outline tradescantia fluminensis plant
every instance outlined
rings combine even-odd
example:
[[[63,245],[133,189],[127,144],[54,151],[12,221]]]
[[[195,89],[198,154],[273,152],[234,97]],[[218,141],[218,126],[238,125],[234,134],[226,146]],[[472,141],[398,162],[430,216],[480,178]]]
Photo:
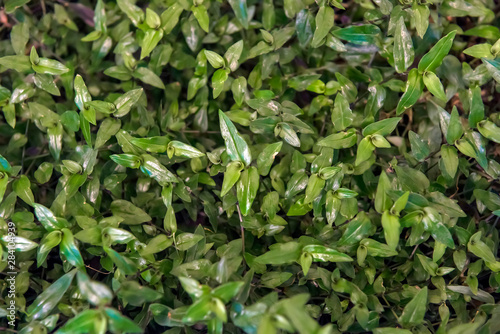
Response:
[[[402,333],[495,333],[500,327],[498,245],[500,153],[500,7],[492,0],[395,1],[251,0],[56,1],[5,0],[0,9],[0,235],[0,333],[284,333],[321,334],[347,332]],[[15,248],[9,248],[10,231],[15,231]]]

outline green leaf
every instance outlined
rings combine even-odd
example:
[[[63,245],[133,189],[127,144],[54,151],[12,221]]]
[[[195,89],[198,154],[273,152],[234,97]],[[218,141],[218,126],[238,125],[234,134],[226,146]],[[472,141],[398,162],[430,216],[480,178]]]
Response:
[[[355,163],[356,166],[360,165],[363,162],[369,159],[375,149],[375,147],[373,143],[372,142],[370,137],[366,137],[361,140],[361,141],[358,146]]]
[[[486,121],[482,121],[477,124],[478,131],[486,138],[495,142],[496,143],[500,143],[500,128],[494,123],[488,120],[484,120]]]
[[[299,43],[302,47],[306,47],[311,41],[313,37],[313,32],[312,30],[315,23],[313,22],[314,16],[307,9],[303,9],[297,14],[296,21],[296,30]]]
[[[455,106],[452,111],[446,135],[446,139],[448,143],[448,144],[453,145],[457,140],[461,138],[464,132],[463,129],[461,119]]]
[[[368,137],[372,144],[377,148],[390,148],[391,146],[389,142],[382,136],[377,134],[376,134]]]
[[[88,174],[85,173],[81,174],[74,174],[70,176],[67,182],[64,190],[66,194],[66,198],[69,199],[75,195],[79,189],[87,180],[87,175]]]
[[[275,135],[278,135],[283,138],[283,140],[292,146],[296,147],[300,147],[300,143],[301,144],[296,132],[293,129],[288,123],[285,123],[281,122],[283,123],[278,123],[275,128]]]
[[[161,294],[157,291],[145,286],[141,285],[135,281],[126,281],[121,284],[121,289],[119,292],[119,296],[124,300],[132,305],[139,306],[147,302],[155,301],[161,297]]]
[[[148,154],[144,154],[140,156],[142,160],[141,169],[145,174],[154,179],[162,186],[167,185],[172,182],[179,182],[176,176],[160,163],[157,159],[152,156]]]
[[[346,98],[341,94],[337,94],[335,101],[334,107],[332,110],[331,118],[336,131],[341,131],[345,129],[351,125],[353,120],[353,115],[348,102]]]
[[[4,172],[0,172],[0,204],[2,201],[8,184],[8,177]]]
[[[76,111],[70,110],[62,114],[60,119],[62,124],[65,128],[69,130],[69,131],[76,132],[80,129],[80,116]]]
[[[167,150],[168,157],[171,158],[175,155],[184,158],[197,158],[205,156],[205,154],[204,154],[197,149],[191,146],[178,141],[171,141],[168,143]]]
[[[29,180],[25,175],[21,175],[19,179],[15,180],[13,183],[13,189],[20,198],[29,205],[33,206],[34,204],[34,197],[33,193],[31,189],[31,184]]]
[[[352,220],[348,223],[344,232],[337,244],[339,246],[351,245],[355,244],[359,242],[364,238],[368,236],[373,228],[373,226],[368,218],[365,213],[361,213],[356,216],[356,218]]]
[[[304,334],[313,332],[316,333],[322,333],[319,329],[319,324],[309,315],[304,306],[305,302],[303,300],[309,299],[309,295],[304,293],[296,295],[290,298],[289,303],[284,303],[284,309],[285,313],[299,333]],[[325,334],[329,331],[324,331]]]
[[[334,36],[347,41],[351,43],[358,44],[374,44],[380,34],[380,28],[374,25],[369,24],[367,25],[361,25],[351,26],[344,28],[339,29],[332,32]]]
[[[262,275],[261,280],[262,285],[267,288],[272,289],[277,287],[283,284],[290,279],[293,275],[292,273],[286,272],[267,272]]]
[[[224,59],[226,60],[226,64],[233,73],[238,67],[238,62],[241,56],[243,50],[243,46],[244,46],[243,40],[240,40],[228,48],[228,49],[224,55]]]
[[[111,203],[110,208],[111,212],[116,216],[123,218],[123,223],[125,224],[132,225],[141,224],[145,222],[151,221],[152,218],[145,212],[131,203],[125,200],[116,200]]]
[[[119,131],[121,127],[121,121],[117,119],[110,118],[106,118],[100,125],[97,134],[95,142],[95,149],[98,149],[106,144],[106,142],[112,138]]]
[[[228,79],[229,71],[228,69],[220,69],[216,71],[212,77],[213,94],[214,98],[214,99],[218,97],[224,88],[226,80]]]
[[[0,156],[0,172],[9,173],[12,171],[12,168],[9,162],[1,155]]]
[[[126,81],[131,79],[131,74],[130,70],[123,65],[119,65],[121,66],[113,66],[106,69],[103,73],[106,75],[122,81]]]
[[[486,67],[489,73],[493,78],[496,81],[500,83],[500,61],[496,60],[490,60],[485,58],[481,58],[483,63]],[[1,58],[0,60],[0,65],[1,63]]]
[[[9,14],[15,11],[15,9],[16,9],[28,3],[30,1],[28,0],[9,0],[5,1],[5,11]]]
[[[392,133],[397,126],[399,122],[402,118],[400,117],[392,117],[394,118],[389,118],[376,122],[370,124],[363,129],[362,134],[364,136],[366,136],[378,134],[382,136],[386,136]]]
[[[58,61],[42,57],[38,57],[35,47],[32,47],[30,57],[31,62],[33,70],[37,73],[41,74],[60,75],[69,72],[69,68],[68,68],[59,62]]]
[[[182,322],[187,323],[193,323],[208,319],[211,314],[211,310],[212,306],[210,297],[207,296],[200,299],[191,305],[182,319]]]
[[[184,251],[189,249],[195,246],[199,241],[203,239],[203,236],[201,235],[189,233],[182,233],[177,236],[176,235],[175,242],[176,248],[181,251]]]
[[[245,29],[248,29],[248,23],[249,19],[247,11],[247,7],[246,0],[230,0],[228,1],[232,8],[236,17],[241,24]]]
[[[31,71],[32,67],[30,60],[28,56],[21,55],[18,55],[14,56],[5,56],[0,58],[0,65],[5,67],[8,69],[12,69],[18,72],[26,72]]]
[[[241,174],[242,169],[244,168],[243,164],[239,161],[234,161],[230,163],[229,163],[224,174],[224,177],[220,195],[220,197],[222,197],[226,195],[236,183],[239,179]]]
[[[264,148],[257,158],[257,168],[260,175],[265,176],[268,174],[275,159],[282,147],[283,143],[282,141],[270,144],[269,144]]]
[[[400,197],[395,201],[390,211],[391,214],[394,215],[399,216],[401,211],[404,210],[407,204],[410,193],[411,192],[407,191]]]
[[[170,33],[175,27],[178,23],[181,14],[182,14],[183,10],[182,5],[179,3],[175,2],[165,10],[161,15],[162,29],[164,30],[165,34],[170,34]]]
[[[351,128],[346,131],[342,131],[331,135],[325,138],[321,139],[318,143],[319,146],[323,146],[335,149],[349,148],[355,145],[357,141],[357,137],[356,130]]]
[[[40,244],[37,251],[37,267],[40,267],[45,261],[51,249],[59,245],[62,239],[62,233],[59,231],[52,231],[44,236],[40,242]]]
[[[423,91],[423,80],[417,69],[413,68],[415,69],[410,70],[406,84],[405,92],[401,98],[397,106],[396,114],[399,115],[409,108],[413,106],[417,102],[421,95]]]
[[[104,245],[103,249],[107,254],[111,260],[117,267],[118,269],[126,275],[131,275],[136,273],[137,268],[134,262],[127,257],[121,255],[117,252],[112,249],[105,246]]]
[[[220,126],[221,134],[225,142],[226,147],[226,151],[232,161],[239,161],[244,162],[247,166],[251,163],[252,159],[249,147],[245,140],[241,136],[236,129],[236,128],[229,118],[219,109],[219,114]]]
[[[60,92],[53,79],[52,76],[46,74],[42,74],[36,73],[34,76],[34,82],[37,87],[48,92],[49,93],[56,96],[60,96]]]
[[[16,252],[26,252],[36,248],[38,245],[37,243],[26,238],[20,236],[8,237],[8,235],[4,235],[1,237],[1,241],[6,245],[13,241],[15,245],[13,248],[11,243],[12,250],[11,252],[15,251]]]
[[[470,127],[472,128],[476,127],[479,122],[483,121],[485,115],[484,110],[484,105],[481,94],[481,88],[478,86],[474,87],[469,90],[471,98],[470,101],[469,124]]]
[[[134,77],[140,80],[145,83],[157,88],[161,89],[165,89],[165,87],[162,80],[152,71],[148,68],[144,67],[138,67],[133,74]],[[115,100],[115,103],[117,107],[118,110],[119,108],[118,104]]]
[[[131,138],[130,141],[132,144],[138,147],[143,150],[154,153],[165,153],[168,148],[168,144],[170,141],[168,137],[164,136],[156,136],[158,137],[138,138]]]
[[[488,43],[484,43],[480,44],[477,44],[470,47],[464,50],[463,53],[473,57],[476,58],[481,58],[492,59],[496,58],[492,55],[491,50],[492,45]]]
[[[247,84],[245,77],[241,76],[232,81],[231,89],[233,94],[233,98],[234,98],[237,105],[240,106],[242,105],[245,97],[245,95]]]
[[[412,9],[413,11],[413,15],[415,20],[415,24],[418,35],[420,38],[424,38],[424,36],[427,30],[429,25],[429,21],[430,11],[428,6],[424,4],[421,5],[416,3],[413,3]]]
[[[166,249],[172,245],[173,243],[173,238],[170,238],[163,234],[161,234],[151,239],[144,249],[140,252],[141,256],[144,256],[158,253]],[[166,228],[167,231],[171,232],[172,228],[168,229]],[[170,208],[167,210],[171,210]],[[175,214],[174,217],[175,219]]]
[[[311,44],[312,48],[318,47],[322,44],[325,38],[333,26],[334,24],[334,18],[335,14],[333,9],[329,5],[324,5],[320,7],[315,19],[316,27]]]
[[[311,254],[307,253],[302,253],[300,257],[299,261],[298,261],[302,268],[303,273],[307,276],[308,273],[311,265],[312,263],[312,258]]]
[[[224,58],[215,52],[207,50],[204,51],[204,52],[207,59],[211,66],[215,68],[216,69],[218,69],[225,66],[225,63]]]
[[[78,283],[78,287],[80,291],[84,298],[92,304],[98,306],[106,305],[112,301],[113,295],[110,289],[104,284],[96,281],[92,281],[87,274],[79,270],[77,274]]]
[[[418,65],[418,71],[421,73],[430,72],[434,72],[436,68],[440,66],[444,58],[449,52],[452,46],[456,33],[456,31],[454,30],[441,39],[432,47],[430,51],[425,54],[421,59]]]
[[[490,211],[494,211],[500,209],[500,197],[496,194],[490,191],[479,189],[474,189],[473,193],[476,200],[481,201]]]
[[[493,263],[497,261],[494,254],[490,247],[485,243],[481,240],[482,232],[480,231],[471,236],[467,245],[468,251],[472,253],[486,262],[490,262]]]
[[[395,68],[398,73],[402,73],[406,71],[412,64],[414,60],[414,52],[413,45],[410,34],[406,28],[405,22],[403,17],[400,17],[396,25],[395,31],[394,44],[394,62]]]
[[[430,152],[429,144],[422,139],[419,135],[412,131],[410,131],[409,134],[409,138],[411,146],[412,153],[415,158],[419,161],[423,161],[429,156]]]
[[[34,320],[40,319],[44,319],[60,301],[65,293],[68,289],[76,273],[76,268],[61,277],[53,283],[35,299],[35,301],[28,307],[26,311],[29,319]]]
[[[437,98],[443,101],[447,100],[442,83],[441,82],[434,72],[425,72],[423,76],[423,81],[428,90]]]
[[[192,299],[197,299],[204,295],[206,295],[209,290],[210,289],[206,289],[206,286],[201,285],[199,282],[193,279],[185,277],[179,277],[179,280],[184,290],[189,294]]]
[[[209,18],[207,10],[203,5],[199,5],[197,6],[193,6],[192,5],[191,10],[196,18],[200,26],[205,32],[209,33]]]
[[[225,303],[228,303],[232,298],[236,297],[243,287],[244,283],[242,282],[230,282],[225,284],[224,284],[214,289],[211,293],[212,296],[221,300]]]
[[[398,254],[398,252],[392,249],[387,245],[379,242],[372,239],[363,239],[360,243],[360,247],[362,247],[366,248],[367,252],[368,255],[376,257],[387,257],[394,256]]]
[[[39,221],[48,232],[62,229],[68,226],[61,220],[57,219],[51,210],[40,204],[34,203],[33,205],[35,209],[35,215]]]
[[[331,225],[334,223],[338,216],[339,215],[342,202],[341,201],[332,191],[328,191],[326,194],[326,200],[325,206],[326,212],[326,216],[328,224]]]
[[[144,34],[141,45],[141,52],[140,59],[144,59],[146,57],[150,55],[150,54],[155,48],[161,40],[163,37],[163,30],[161,29],[147,29]],[[141,79],[142,81],[147,82],[145,81]],[[157,87],[159,86],[153,85]],[[160,87],[161,89],[161,84]]]
[[[431,234],[434,239],[435,240],[445,245],[450,248],[455,248],[454,242],[453,241],[452,236],[449,230],[443,223],[439,222],[433,224],[431,228],[429,230]]]
[[[382,220],[381,220],[385,238],[387,244],[391,250],[396,250],[399,242],[400,236],[400,232],[401,228],[398,217],[394,215],[387,211],[385,211],[382,216]]]
[[[83,111],[85,108],[85,104],[90,101],[92,100],[91,96],[83,79],[80,75],[77,75],[74,81],[75,99],[74,98],[75,103],[79,109],[79,110]]]
[[[57,332],[61,334],[72,334],[97,333],[102,332],[106,330],[106,321],[104,317],[100,311],[93,309],[89,309],[83,311],[79,313],[74,317],[67,321],[62,328],[60,328]]]
[[[11,96],[10,103],[14,104],[22,102],[33,96],[35,92],[31,84],[22,84],[17,87],[13,91]],[[30,102],[30,110],[31,108],[32,102],[31,104]]]
[[[301,254],[301,247],[299,243],[295,242],[289,242],[285,243],[279,243],[274,245],[272,249],[260,256],[254,260],[259,263],[266,264],[278,265],[283,264],[292,263],[298,260]]]
[[[419,325],[423,322],[427,307],[428,289],[427,287],[423,287],[412,299],[405,307],[399,321],[404,327],[407,327]]]
[[[326,181],[318,176],[319,175],[315,173],[310,176],[306,189],[306,195],[304,200],[304,204],[308,204],[312,202],[319,196],[325,185]]]
[[[137,333],[143,333],[143,329],[134,322],[121,314],[116,310],[112,308],[105,308],[105,312],[108,318],[108,322],[109,330],[115,332],[126,332],[132,334]]]
[[[372,330],[374,334],[410,334],[413,333],[409,330],[402,329],[398,328],[376,328]]]
[[[252,204],[256,197],[259,187],[259,182],[260,178],[256,167],[251,166],[247,169],[243,170],[239,179],[237,186],[237,196],[241,211],[242,215],[244,216],[248,215],[251,209]]]
[[[449,285],[447,285],[446,288],[454,292],[469,296],[479,301],[489,304],[494,304],[494,297],[490,294],[482,290],[479,290],[476,294],[472,292],[471,288],[467,286]],[[473,328],[471,332],[475,332],[475,328]],[[461,333],[458,331],[454,333],[456,334]],[[453,328],[456,329],[456,327]]]
[[[62,147],[62,143],[63,129],[60,123],[57,126],[47,129],[47,133],[49,142],[49,150],[51,154],[54,158],[55,160],[59,160]]]
[[[116,228],[108,226],[109,227],[105,227],[102,231],[102,239],[106,244],[106,245],[110,246],[114,244],[126,244],[130,242],[131,241],[136,239],[134,235],[128,231],[124,230],[125,229]]]
[[[75,243],[72,232],[68,228],[64,228],[60,231],[62,231],[62,239],[60,245],[60,252],[69,263],[74,266],[78,268],[83,268],[84,264],[83,259],[78,248]]]
[[[347,255],[330,248],[319,245],[305,245],[302,251],[310,254],[315,262],[350,262],[354,260]]]
[[[456,174],[458,168],[459,162],[457,151],[455,147],[446,145],[441,145],[441,154],[440,167],[443,173],[444,173],[451,178],[454,178]]]
[[[396,172],[398,179],[402,186],[404,191],[406,190],[417,193],[423,193],[429,188],[430,184],[429,180],[424,173],[415,169],[409,167],[403,166],[395,166],[394,168]]]
[[[92,42],[97,40],[102,37],[102,31],[99,31],[95,30],[90,33],[82,38],[81,39],[82,42]]]
[[[150,28],[157,29],[160,27],[161,21],[159,15],[154,11],[149,8],[146,8],[146,15],[145,22]]]
[[[117,4],[121,11],[125,13],[135,26],[136,26],[144,21],[144,13],[140,8],[136,6],[128,0],[117,0]]]
[[[337,80],[340,85],[340,89],[342,93],[347,100],[347,102],[351,103],[355,102],[358,92],[356,87],[351,80],[344,76],[339,72],[335,72],[335,76]]]
[[[464,32],[465,37],[466,36],[475,36],[487,39],[491,39],[495,40],[499,38],[500,38],[500,31],[498,27],[490,25],[486,25],[480,24]]]

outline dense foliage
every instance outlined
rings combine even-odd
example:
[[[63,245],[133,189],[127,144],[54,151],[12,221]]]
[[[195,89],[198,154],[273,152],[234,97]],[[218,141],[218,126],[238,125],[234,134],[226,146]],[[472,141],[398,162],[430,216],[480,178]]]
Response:
[[[500,217],[500,148],[500,7],[492,0],[352,0],[342,3],[336,0],[182,0],[52,1],[6,0],[0,10],[0,220],[0,332],[37,333],[284,333],[321,334],[345,332],[404,333],[495,333],[500,327],[500,274],[498,221]]]

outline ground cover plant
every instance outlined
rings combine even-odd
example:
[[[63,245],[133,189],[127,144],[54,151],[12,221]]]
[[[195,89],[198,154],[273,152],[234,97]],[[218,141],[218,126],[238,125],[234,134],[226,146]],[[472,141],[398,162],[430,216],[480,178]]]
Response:
[[[376,334],[444,333],[496,333],[500,328],[498,245],[500,153],[500,6],[494,0],[349,0],[253,0],[53,1],[5,0],[0,9],[0,319],[1,333],[291,333],[312,334],[372,332]]]

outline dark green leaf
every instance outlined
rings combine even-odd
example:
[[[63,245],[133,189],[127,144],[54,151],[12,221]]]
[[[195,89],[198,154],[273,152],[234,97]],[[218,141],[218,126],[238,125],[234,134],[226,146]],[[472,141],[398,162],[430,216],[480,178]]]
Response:
[[[230,157],[232,161],[241,161],[248,165],[251,163],[252,159],[250,151],[248,145],[238,132],[236,128],[229,118],[219,109],[219,117],[221,134],[225,142],[227,152]]]
[[[399,115],[409,108],[413,106],[417,102],[421,95],[423,91],[424,86],[422,77],[419,73],[417,69],[413,68],[415,69],[410,70],[404,93],[399,102],[397,107],[396,114]]]
[[[438,41],[430,50],[430,51],[423,56],[418,65],[418,71],[421,73],[428,72],[432,72],[441,65],[443,59],[449,52],[453,43],[456,33],[456,31],[452,31]]]
[[[34,320],[39,319],[44,319],[60,301],[64,294],[68,289],[76,273],[76,269],[74,269],[57,280],[52,284],[36,298],[34,302],[28,307],[26,311],[29,318]]]

